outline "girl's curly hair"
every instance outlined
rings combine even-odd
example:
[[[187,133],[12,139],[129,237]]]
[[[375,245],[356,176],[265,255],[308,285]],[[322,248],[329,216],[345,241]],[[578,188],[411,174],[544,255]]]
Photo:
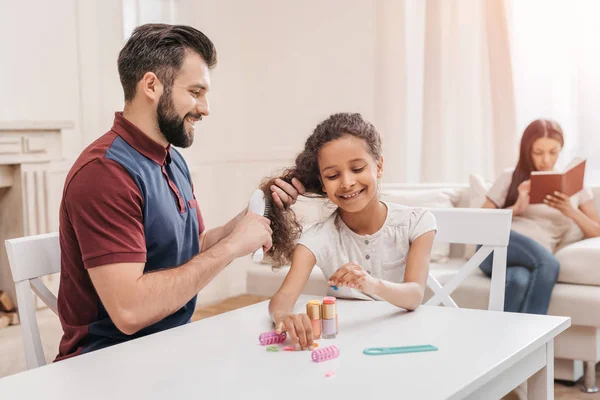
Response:
[[[378,160],[382,152],[381,138],[374,126],[357,113],[338,113],[332,115],[318,125],[305,142],[304,150],[296,157],[295,166],[285,170],[278,178],[291,184],[292,178],[298,179],[304,186],[306,191],[302,196],[316,198],[326,198],[327,196],[323,189],[318,162],[318,152],[325,144],[348,135],[365,140],[368,149],[374,159]],[[271,206],[267,218],[270,219],[273,232],[273,245],[266,255],[273,267],[277,268],[290,263],[296,243],[302,232],[302,226],[298,221],[296,215],[292,209],[282,210],[278,207]],[[265,194],[265,198],[271,198],[271,188],[274,184],[277,177],[272,177],[264,180],[259,187]]]

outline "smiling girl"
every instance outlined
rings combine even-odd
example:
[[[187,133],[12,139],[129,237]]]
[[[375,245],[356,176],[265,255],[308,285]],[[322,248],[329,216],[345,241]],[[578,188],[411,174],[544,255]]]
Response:
[[[286,264],[291,257],[291,267],[282,285],[269,303],[269,312],[278,332],[286,331],[294,343],[303,349],[312,348],[313,338],[310,320],[306,314],[294,314],[292,310],[315,265],[319,266],[331,286],[339,287],[335,293],[330,286],[327,293],[337,297],[385,301],[408,310],[415,310],[422,302],[429,269],[429,260],[437,224],[431,212],[420,208],[412,208],[381,201],[378,192],[378,181],[383,175],[383,160],[380,137],[374,126],[357,114],[340,113],[333,115],[318,125],[306,142],[304,150],[297,156],[295,166],[284,174],[282,180],[290,182],[294,177],[303,184],[306,190],[304,196],[327,197],[337,208],[329,218],[312,226],[295,242],[301,230],[292,211],[281,212],[272,206],[277,215],[270,215],[273,231],[273,247],[268,254],[276,266]],[[278,180],[271,180],[263,185],[263,190],[273,190],[276,198]]]

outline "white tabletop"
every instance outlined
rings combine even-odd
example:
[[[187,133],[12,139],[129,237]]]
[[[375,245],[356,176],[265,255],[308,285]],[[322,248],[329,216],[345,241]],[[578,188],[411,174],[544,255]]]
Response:
[[[537,349],[570,326],[570,318],[427,306],[422,306],[414,312],[404,312],[385,302],[339,301],[339,336],[334,340],[319,339],[320,348],[335,343],[340,349],[340,358],[322,363],[311,362],[310,351],[286,352],[270,352],[258,344],[258,334],[271,329],[265,302],[47,366],[0,379],[0,392],[3,398],[58,399],[176,399],[197,398],[304,399],[308,397],[325,398],[380,398],[392,396],[403,399],[440,399],[464,397],[494,378],[521,357]],[[434,352],[375,356],[363,355],[363,348],[416,345],[431,344],[440,349]],[[307,301],[316,297],[301,296],[297,305],[298,310],[304,309]],[[332,369],[337,374],[327,379],[325,374]]]

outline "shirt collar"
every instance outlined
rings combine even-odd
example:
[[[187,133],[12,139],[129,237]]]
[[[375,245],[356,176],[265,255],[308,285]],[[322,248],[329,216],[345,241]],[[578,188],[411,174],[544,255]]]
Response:
[[[170,150],[171,146],[170,143],[166,148],[153,140],[131,122],[124,117],[122,112],[115,112],[115,117],[112,129],[115,132],[137,151],[149,159],[162,166],[171,162]]]

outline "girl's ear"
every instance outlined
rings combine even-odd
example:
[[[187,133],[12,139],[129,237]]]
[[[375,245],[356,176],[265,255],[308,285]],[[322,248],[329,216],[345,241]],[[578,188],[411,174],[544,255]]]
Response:
[[[377,162],[377,178],[382,178],[384,169],[383,168],[384,158],[382,154],[379,158],[379,159]]]

